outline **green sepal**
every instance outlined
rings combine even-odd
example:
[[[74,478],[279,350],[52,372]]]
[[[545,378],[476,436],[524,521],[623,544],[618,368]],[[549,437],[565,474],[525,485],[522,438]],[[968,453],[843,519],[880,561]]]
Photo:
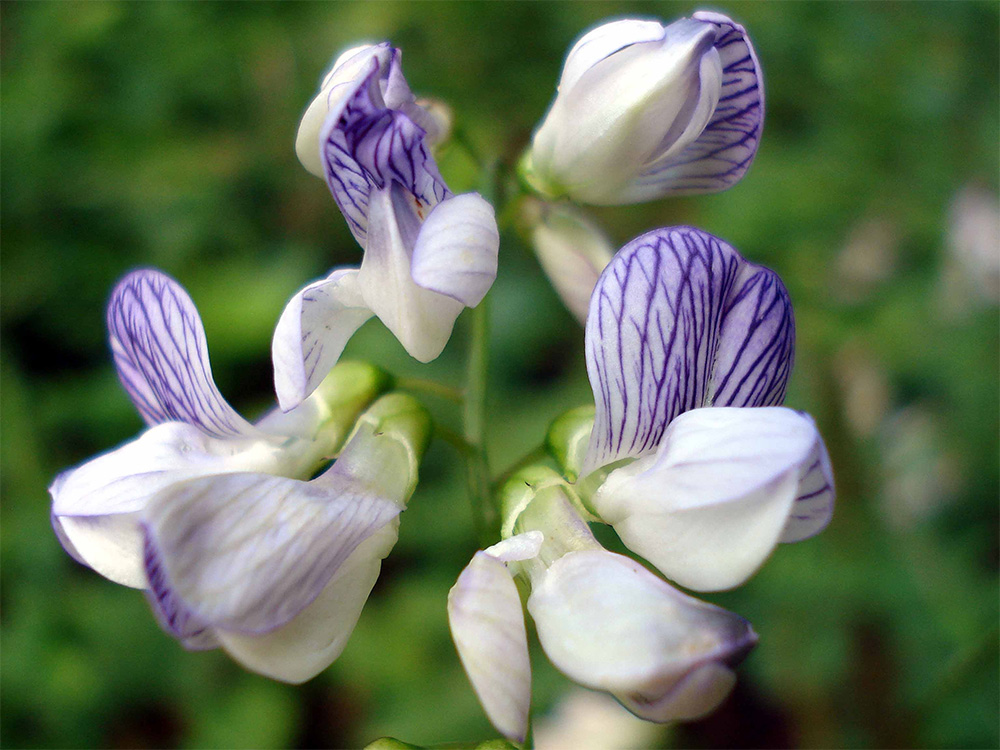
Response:
[[[324,379],[309,398],[314,402],[320,414],[321,431],[332,448],[333,455],[339,454],[355,427],[359,416],[383,393],[393,387],[394,379],[389,373],[369,363],[356,361],[344,361],[337,364]]]
[[[546,435],[546,448],[562,470],[567,480],[574,483],[578,479],[586,454],[593,426],[596,411],[594,405],[586,405],[572,409],[558,417],[552,422]]]

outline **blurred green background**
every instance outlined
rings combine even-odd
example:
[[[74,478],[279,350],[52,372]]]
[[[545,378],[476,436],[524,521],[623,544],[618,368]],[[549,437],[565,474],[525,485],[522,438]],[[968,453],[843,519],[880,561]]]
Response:
[[[287,686],[247,673],[219,652],[188,654],[159,630],[141,594],[112,584],[70,560],[50,532],[46,487],[56,472],[132,437],[142,424],[116,380],[105,342],[103,306],[114,281],[133,266],[158,265],[186,285],[203,314],[219,388],[249,418],[272,405],[269,337],[286,299],[307,281],[361,256],[324,185],[301,169],[291,148],[299,117],[335,52],[359,40],[389,39],[404,50],[404,68],[413,90],[449,101],[468,143],[483,156],[513,164],[549,103],[566,49],[586,28],[609,16],[681,17],[699,8],[685,3],[65,3],[3,3],[0,30],[2,62],[2,505],[0,742],[6,747],[350,747],[390,734],[412,743],[469,742],[494,736],[466,682],[446,628],[445,595],[476,547],[458,457],[447,445],[433,445],[392,554],[343,657],[306,686]],[[728,703],[703,722],[635,734],[607,719],[616,742],[674,747],[996,747],[998,742],[998,185],[998,7],[997,3],[719,3],[713,6],[747,25],[765,70],[767,118],[758,158],[741,184],[722,194],[591,212],[619,244],[655,226],[685,223],[706,228],[781,274],[793,298],[798,323],[797,360],[787,404],[814,414],[832,454],[839,490],[835,519],[821,537],[779,549],[760,573],[740,590],[706,597],[749,618],[762,638]],[[581,329],[560,304],[524,243],[509,228],[503,235],[499,277],[489,300],[493,321],[488,444],[497,472],[538,443],[550,418],[589,399]],[[352,341],[348,353],[402,373],[460,383],[466,324],[460,319],[455,338],[438,362],[420,367],[374,320]],[[566,715],[564,697],[572,686],[533,649],[535,714]],[[477,172],[467,150],[451,144],[438,156],[443,175],[456,192],[476,188]],[[457,425],[453,406],[427,402],[444,424]],[[557,747],[558,721],[550,720],[546,742]]]

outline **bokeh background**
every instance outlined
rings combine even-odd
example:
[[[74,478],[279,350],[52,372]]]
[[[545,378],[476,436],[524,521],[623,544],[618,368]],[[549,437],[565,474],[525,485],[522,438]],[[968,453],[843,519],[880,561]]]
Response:
[[[447,445],[433,445],[392,554],[342,658],[306,686],[287,686],[247,673],[219,652],[188,654],[160,631],[140,593],[107,582],[64,555],[50,531],[47,486],[56,472],[134,436],[141,422],[117,383],[105,342],[103,306],[114,281],[133,266],[159,266],[185,284],[203,313],[219,388],[250,418],[272,405],[269,341],[284,301],[305,282],[361,256],[324,185],[299,167],[291,147],[299,116],[334,53],[359,40],[390,39],[401,48],[412,89],[450,102],[466,145],[448,145],[438,155],[443,175],[456,192],[477,188],[476,154],[510,167],[547,108],[567,48],[586,28],[609,16],[679,17],[699,8],[686,3],[7,3],[0,8],[2,207],[2,567],[0,571],[0,742],[7,747],[354,747],[388,734],[416,744],[481,741],[494,735],[468,687],[448,634],[444,597],[476,547],[458,457]],[[817,539],[779,549],[758,576],[736,591],[706,597],[749,618],[761,637],[730,700],[709,719],[682,727],[637,726],[559,676],[534,647],[534,702],[543,747],[996,747],[998,742],[998,137],[998,7],[995,2],[853,3],[714,3],[749,27],[766,75],[767,119],[757,160],[741,184],[722,194],[591,212],[619,244],[655,226],[696,223],[782,274],[793,298],[798,322],[797,360],[787,404],[814,414],[832,454],[839,491],[836,518]],[[489,299],[493,323],[488,438],[492,465],[498,472],[541,441],[549,419],[589,399],[581,328],[562,307],[512,223],[505,222],[499,278]],[[418,366],[374,320],[351,343],[348,353],[399,373],[460,383],[466,324],[461,319],[451,345],[435,364]],[[456,426],[454,406],[427,400],[441,422]]]

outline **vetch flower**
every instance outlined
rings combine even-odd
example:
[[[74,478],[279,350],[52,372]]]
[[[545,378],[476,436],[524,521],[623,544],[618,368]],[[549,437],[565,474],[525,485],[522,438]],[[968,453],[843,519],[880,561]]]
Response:
[[[115,582],[147,590],[163,625],[192,649],[221,646],[250,669],[288,681],[301,681],[316,674],[340,653],[378,572],[378,563],[394,543],[396,519],[415,485],[416,462],[427,440],[427,416],[410,398],[394,393],[368,406],[389,385],[386,377],[369,366],[347,363],[337,368],[309,400],[290,413],[272,412],[254,426],[238,415],[219,393],[212,378],[203,326],[193,302],[177,283],[158,271],[142,270],[127,275],[113,291],[107,312],[111,346],[121,381],[150,428],[133,441],[58,476],[51,487],[53,527],[70,555]],[[311,481],[304,481],[343,449],[341,457],[325,472]],[[357,421],[356,435],[343,447]]]
[[[587,363],[597,412],[586,454],[572,452],[571,474],[582,476],[580,487],[592,511],[614,527],[628,547],[656,565],[668,578],[697,591],[735,587],[757,570],[779,541],[798,541],[819,533],[831,518],[834,496],[832,474],[826,450],[811,418],[780,406],[792,365],[794,330],[790,301],[780,279],[768,269],[746,262],[730,245],[698,229],[681,227],[653,231],[626,244],[604,271],[593,294],[586,330]]]
[[[517,531],[497,545],[476,554],[449,594],[449,620],[460,658],[491,722],[503,735],[521,742],[526,731],[530,691],[530,672],[521,603],[512,575],[522,578],[531,591],[526,602],[545,653],[560,671],[584,686],[609,692],[637,716],[654,721],[693,719],[712,711],[727,695],[736,681],[732,669],[753,647],[758,639],[745,619],[680,593],[633,560],[602,549],[574,507],[565,481],[549,470],[534,468],[514,477],[506,486],[505,535]]]
[[[277,326],[273,346],[277,392],[282,409],[292,408],[313,390],[340,355],[349,337],[372,315],[378,316],[414,358],[426,363],[440,354],[462,309],[479,305],[496,276],[499,236],[492,206],[475,192],[454,196],[442,180],[428,146],[428,129],[438,119],[417,104],[402,75],[399,51],[384,43],[350,51],[341,56],[300,125],[297,149],[306,167],[315,172],[311,147],[330,189],[364,255],[359,269],[336,269],[327,278],[308,285],[290,300]],[[326,114],[321,127],[315,127],[322,113]]]
[[[728,188],[742,178],[755,156],[763,121],[764,99],[760,66],[744,28],[719,13],[700,12],[665,26],[655,21],[621,20],[603,24],[584,35],[568,53],[555,99],[535,136],[523,166],[526,179],[547,198],[566,196],[587,204],[616,205],[647,201],[666,196],[714,192]]]
[[[527,197],[523,202],[521,213],[524,224],[541,266],[567,308],[581,323],[585,323],[591,294],[599,276],[614,254],[614,247],[599,227],[578,209],[567,203],[548,203]]]

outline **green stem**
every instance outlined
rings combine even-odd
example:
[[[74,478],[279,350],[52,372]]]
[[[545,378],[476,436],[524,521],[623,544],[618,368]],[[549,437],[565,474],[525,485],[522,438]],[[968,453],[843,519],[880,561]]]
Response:
[[[498,515],[492,500],[489,476],[489,470],[484,440],[486,387],[488,363],[488,308],[485,300],[471,311],[470,345],[467,369],[467,381],[463,411],[464,437],[471,450],[467,457],[467,484],[475,521],[477,536],[481,546],[486,547],[495,541],[498,528]]]
[[[464,399],[463,392],[459,389],[426,379],[417,378],[400,377],[396,379],[396,385],[399,389],[412,391],[420,393],[435,396],[459,404],[463,403]]]
[[[454,431],[435,422],[434,429],[435,436],[448,443],[458,451],[466,458],[470,457],[475,453],[475,449],[469,444],[463,436]]]

